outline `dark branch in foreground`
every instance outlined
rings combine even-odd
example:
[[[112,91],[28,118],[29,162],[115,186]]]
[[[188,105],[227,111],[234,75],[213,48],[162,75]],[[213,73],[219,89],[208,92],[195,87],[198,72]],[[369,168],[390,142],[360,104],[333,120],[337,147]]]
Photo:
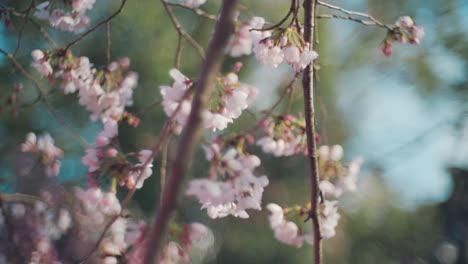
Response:
[[[322,238],[320,226],[319,209],[319,200],[320,196],[319,185],[319,174],[317,148],[315,139],[316,137],[315,116],[314,103],[314,67],[312,62],[310,65],[305,68],[303,78],[304,102],[307,141],[310,176],[311,200],[311,207],[309,213],[308,218],[312,219],[313,230],[314,264],[321,264],[322,254]],[[314,40],[316,10],[317,0],[304,0],[304,39],[311,44],[312,50],[315,44]]]
[[[196,146],[202,137],[203,129],[203,122],[202,115],[208,104],[216,79],[217,74],[221,67],[224,56],[224,51],[230,35],[234,28],[234,23],[237,0],[224,0],[222,6],[217,24],[207,52],[208,56],[203,64],[200,76],[194,87],[194,96],[191,110],[188,121],[181,136],[174,161],[171,167],[171,173],[164,190],[161,205],[156,215],[156,218],[148,238],[147,250],[143,264],[153,264],[157,262],[157,257],[165,241],[165,236],[171,217],[177,206],[177,201],[182,185],[183,180],[191,162]]]

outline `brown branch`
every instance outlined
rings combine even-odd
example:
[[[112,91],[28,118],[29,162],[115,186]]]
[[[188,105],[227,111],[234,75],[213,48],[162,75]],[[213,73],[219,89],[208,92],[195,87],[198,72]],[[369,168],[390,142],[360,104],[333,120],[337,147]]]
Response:
[[[280,27],[290,16],[292,14],[294,15],[293,19],[291,23],[293,23],[296,16],[296,14],[295,12],[297,11],[296,4],[296,0],[291,0],[290,8],[287,13],[286,16],[277,23],[273,25],[266,28],[256,29],[250,29],[250,31],[267,31]]]
[[[319,209],[319,198],[320,194],[319,187],[319,175],[318,158],[316,142],[315,140],[316,136],[314,101],[314,66],[312,62],[305,68],[303,78],[304,102],[307,141],[310,176],[311,200],[311,208],[309,212],[309,217],[312,219],[313,231],[314,264],[321,264],[322,256],[322,238],[320,226]],[[315,22],[317,0],[304,0],[304,40],[310,43],[312,50],[315,44],[314,40]]]
[[[189,10],[202,17],[207,18],[207,19],[216,21],[217,19],[218,18],[214,15],[206,13],[205,11],[199,8],[196,8],[192,7],[179,3],[177,3],[167,2],[168,5],[183,8]]]
[[[101,21],[91,28],[82,34],[74,40],[67,45],[64,49],[65,51],[69,49],[80,41],[88,35],[93,32],[101,26],[112,20],[115,17],[121,12],[127,1],[128,0],[122,0],[120,5],[118,9],[113,13],[105,19]]]
[[[110,25],[110,21],[107,21],[106,24],[106,63],[109,64],[110,64],[111,58],[111,36]]]
[[[280,96],[277,100],[268,110],[264,115],[262,119],[265,119],[269,117],[273,112],[280,104],[284,99],[286,96],[291,94],[293,89],[293,87],[299,76],[299,73],[296,73],[293,78],[287,85],[282,92]]]
[[[102,231],[94,246],[83,259],[79,264],[85,264],[89,262],[92,255],[98,249],[108,230],[116,220],[120,217],[124,215],[123,212],[127,206],[136,191],[136,183],[131,190],[127,194],[121,204],[121,208],[120,213],[111,218]],[[180,103],[172,114],[164,124],[161,132],[157,142],[155,146],[152,150],[152,155],[143,163],[142,168],[144,168],[154,159],[157,153],[161,150],[162,144],[169,140],[170,133],[173,120],[177,114],[181,110],[182,103]],[[189,88],[185,93],[182,98],[184,101],[191,93],[193,88]],[[136,178],[135,182],[138,183],[143,175],[143,169],[142,169],[139,174]]]
[[[31,22],[42,35],[43,37],[52,47],[57,48],[57,45],[53,39],[43,28],[43,27],[30,16],[28,16],[23,13],[19,12],[12,8],[10,8],[3,6],[0,3],[1,8],[10,14],[17,17],[26,18]]]
[[[179,69],[180,68],[180,64],[182,53],[183,46],[182,43],[182,37],[179,33],[178,37],[176,53],[175,58],[175,63],[174,61],[175,68]]]
[[[182,37],[186,39],[189,43],[198,53],[204,60],[205,56],[205,53],[203,47],[184,30],[177,19],[171,8],[169,3],[165,0],[160,0],[164,7],[171,21],[171,22],[178,33],[179,37]]]
[[[390,26],[383,23],[378,20],[372,16],[366,13],[348,10],[341,7],[330,4],[325,2],[319,1],[317,1],[317,4],[322,6],[342,12],[348,15],[351,15],[364,17],[370,20],[376,25],[380,27],[392,30]],[[358,19],[354,19],[344,18],[342,16],[336,15],[336,17],[333,14],[332,17],[343,19],[353,20],[351,21],[359,22]]]
[[[317,15],[317,18],[320,19],[329,19],[336,18],[344,20],[348,20],[362,24],[368,26],[373,26],[373,25],[377,26],[382,27],[382,26],[374,22],[375,21],[359,19],[351,16],[346,16],[334,14],[320,14],[322,15]],[[386,28],[385,25],[384,28]]]
[[[169,139],[165,143],[162,150],[161,158],[160,177],[160,204],[162,201],[162,199],[166,182],[167,168],[168,154],[170,143],[170,137],[167,138]]]
[[[148,243],[143,264],[152,264],[156,263],[158,254],[162,247],[169,222],[177,206],[178,197],[182,186],[182,182],[191,162],[192,157],[196,147],[202,136],[203,130],[203,111],[206,110],[217,77],[217,73],[220,69],[224,58],[224,51],[231,33],[233,32],[237,0],[223,0],[219,18],[212,38],[208,50],[209,55],[203,64],[200,76],[194,86],[195,93],[192,104],[192,108],[186,125],[182,133],[180,141],[177,148],[175,159],[171,167],[171,173],[165,188],[161,205],[156,215],[155,221],[148,237]]]

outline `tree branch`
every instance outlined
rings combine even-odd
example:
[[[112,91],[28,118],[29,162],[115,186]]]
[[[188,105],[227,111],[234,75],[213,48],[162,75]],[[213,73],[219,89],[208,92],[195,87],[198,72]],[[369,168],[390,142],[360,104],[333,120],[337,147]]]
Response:
[[[118,9],[115,12],[105,19],[101,21],[91,28],[82,34],[70,43],[64,48],[65,51],[69,49],[80,41],[89,34],[93,32],[102,25],[106,24],[107,23],[115,17],[121,12],[127,1],[128,0],[122,0],[120,5]]]
[[[193,48],[198,52],[200,56],[204,59],[205,55],[205,53],[203,47],[184,30],[177,19],[171,8],[169,3],[165,0],[160,0],[164,7],[174,27],[177,31],[180,39],[182,37],[186,39]],[[177,48],[176,60],[180,56],[181,48]],[[178,44],[178,47],[180,47],[180,44]]]
[[[168,5],[183,8],[189,10],[190,10],[196,14],[207,19],[216,21],[217,19],[218,18],[214,15],[206,13],[205,11],[199,8],[196,8],[188,6],[184,4],[178,3],[166,2]]]
[[[303,78],[304,103],[308,152],[310,176],[311,200],[311,207],[309,212],[309,216],[312,220],[314,241],[313,245],[314,249],[314,264],[321,264],[322,254],[322,238],[320,226],[319,210],[319,197],[320,193],[319,188],[319,174],[317,148],[315,139],[316,137],[315,117],[314,102],[314,69],[313,62],[305,68]],[[304,0],[304,37],[305,41],[309,42],[312,50],[314,46],[315,21],[317,0]]]
[[[376,25],[387,29],[392,30],[392,28],[388,25],[386,25],[373,17],[373,16],[370,15],[362,12],[353,11],[345,9],[341,7],[337,6],[327,3],[321,1],[317,1],[317,4],[332,9],[342,12],[348,15],[352,15],[364,17],[370,20]],[[350,19],[350,17],[345,17],[337,15],[332,15],[333,17],[342,19],[346,19],[362,23],[357,19]]]
[[[143,264],[153,264],[157,262],[158,253],[161,249],[170,219],[177,206],[177,200],[182,186],[182,182],[190,163],[196,147],[202,136],[203,128],[203,113],[206,109],[216,80],[216,76],[221,67],[224,56],[224,50],[227,44],[230,34],[233,32],[237,0],[223,0],[222,6],[217,24],[207,52],[210,56],[206,58],[201,71],[200,77],[195,84],[194,89],[195,94],[193,99],[192,106],[188,121],[184,129],[179,143],[177,149],[175,159],[171,167],[171,173],[165,188],[161,205],[156,215],[155,221],[148,238],[147,250]]]

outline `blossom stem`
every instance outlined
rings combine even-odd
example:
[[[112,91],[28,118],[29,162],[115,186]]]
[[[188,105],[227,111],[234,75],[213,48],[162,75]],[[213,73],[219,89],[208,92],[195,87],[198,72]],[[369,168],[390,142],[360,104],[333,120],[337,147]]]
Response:
[[[162,247],[169,222],[177,206],[177,201],[182,185],[183,179],[187,171],[196,147],[202,136],[203,128],[202,116],[207,107],[216,80],[217,74],[221,67],[224,56],[224,51],[230,35],[234,28],[234,23],[236,10],[237,0],[223,0],[219,18],[207,52],[210,56],[207,57],[203,64],[200,77],[194,85],[194,96],[191,111],[186,125],[182,133],[177,149],[175,159],[171,167],[171,173],[165,188],[161,205],[156,215],[155,221],[148,237],[148,242],[144,260],[144,264],[153,264],[157,262],[157,257]]]
[[[319,173],[317,147],[315,139],[316,135],[314,101],[314,67],[312,62],[305,69],[303,75],[304,107],[305,111],[306,130],[308,153],[310,176],[311,200],[311,207],[309,213],[309,217],[312,219],[313,229],[314,264],[320,264],[322,259],[322,238],[320,226],[320,221],[318,215],[320,191],[319,190]],[[315,21],[317,0],[304,0],[304,40],[310,44],[313,50],[314,43]]]

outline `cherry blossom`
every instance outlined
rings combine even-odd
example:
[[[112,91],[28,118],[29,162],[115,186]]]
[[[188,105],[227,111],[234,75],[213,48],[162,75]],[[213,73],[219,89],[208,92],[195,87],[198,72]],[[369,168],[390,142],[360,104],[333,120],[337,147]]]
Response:
[[[74,195],[78,198],[82,205],[82,211],[78,212],[77,217],[79,217],[82,231],[86,240],[90,240],[97,239],[95,230],[99,228],[103,228],[111,218],[121,213],[121,206],[119,201],[114,193],[110,192],[105,193],[100,188],[91,188],[84,190],[77,188]],[[113,261],[117,261],[116,256],[120,256],[127,249],[128,245],[125,240],[127,220],[124,218],[120,217],[111,225],[98,249],[103,262],[106,263],[112,263]]]
[[[360,167],[363,161],[360,157],[353,160],[346,167],[341,161],[343,154],[343,148],[339,145],[328,146],[324,145],[318,148],[320,177],[321,177],[320,186],[322,193],[326,196],[336,197],[336,198],[340,197],[343,193],[355,191],[356,187],[357,177],[359,173]]]
[[[276,116],[270,117],[260,122],[260,124],[263,129],[265,136],[264,136],[257,140],[256,144],[262,148],[263,152],[271,154],[277,157],[282,156],[289,156],[302,153],[304,154],[307,152],[307,148],[305,132],[305,120],[301,117],[295,117],[292,115],[283,115],[281,116]]]
[[[273,229],[275,238],[279,241],[286,244],[298,247],[302,246],[304,242],[312,244],[312,234],[304,234],[304,231],[300,230],[298,226],[295,222],[286,220],[285,213],[285,209],[278,205],[273,203],[267,204],[267,208],[271,213],[269,217],[270,227]]]
[[[48,20],[52,27],[54,27],[64,31],[69,31],[77,33],[81,31],[90,23],[90,19],[85,14],[86,10],[91,10],[95,2],[95,0],[72,0],[72,8],[71,12],[67,12],[63,10],[59,9],[51,10],[51,5],[49,1],[44,2],[36,6],[36,10],[35,15],[38,19],[44,20]]]
[[[52,137],[47,133],[41,136],[37,136],[33,133],[29,133],[26,137],[26,141],[22,144],[21,149],[22,152],[28,152],[37,155],[39,162],[45,166],[47,176],[58,176],[61,164],[59,158],[63,157],[63,151],[59,148],[54,145],[54,141]]]
[[[235,57],[239,57],[243,55],[248,55],[252,53],[252,49],[255,41],[260,41],[260,40],[269,36],[269,32],[262,33],[262,31],[258,31],[253,29],[259,29],[263,27],[266,21],[261,17],[253,17],[250,21],[241,23],[242,22],[238,22],[236,29],[234,33],[230,38],[227,46],[226,51],[230,56]]]
[[[217,142],[205,147],[205,153],[207,158],[211,163],[210,173],[207,179],[192,179],[186,191],[186,195],[196,197],[202,205],[202,208],[207,210],[209,217],[214,218],[221,218],[230,215],[242,218],[248,218],[247,209],[261,210],[261,201],[264,188],[268,185],[268,178],[265,176],[258,177],[253,174],[254,169],[260,165],[260,161],[258,157],[244,152],[239,152],[235,147],[227,147],[224,150]]]
[[[99,71],[94,68],[87,57],[75,57],[69,52],[56,51],[50,52],[46,52],[39,50],[32,51],[33,62],[32,66],[43,76],[49,77],[52,80],[57,79],[61,79],[61,89],[63,93],[68,94],[74,93],[78,90],[79,103],[85,107],[91,113],[90,119],[94,121],[99,120],[105,123],[111,120],[119,121],[124,119],[134,126],[138,125],[138,119],[125,111],[125,107],[133,105],[132,95],[138,81],[138,75],[134,72],[126,72],[130,64],[129,58],[122,58],[109,64],[107,68]]]
[[[205,225],[198,223],[191,223],[189,224],[176,224],[172,225],[169,231],[169,242],[163,246],[162,252],[158,258],[158,263],[189,263],[191,253],[196,249],[198,254],[206,252],[214,244],[214,238],[212,233]],[[127,226],[127,231],[126,240],[127,244],[132,245],[131,249],[125,254],[126,260],[133,264],[139,264],[143,263],[144,255],[146,249],[147,239],[146,232],[149,228],[143,223],[134,223],[130,222]]]
[[[424,28],[416,26],[412,19],[408,16],[403,16],[398,19],[390,30],[388,30],[386,37],[381,45],[381,49],[382,53],[386,56],[390,56],[392,53],[392,45],[394,42],[416,44],[420,44],[420,40],[424,37]]]
[[[258,40],[254,42],[254,46],[253,50],[257,59],[263,62],[264,64],[272,66],[276,68],[285,60],[287,64],[291,65],[296,72],[300,72],[308,65],[314,61],[319,56],[315,51],[311,50],[310,44],[304,41],[301,33],[298,32],[296,28],[291,26],[285,29],[277,28],[273,29],[270,31],[263,31]]]
[[[37,50],[32,51],[31,55],[33,59],[33,61],[32,65],[38,72],[41,76],[46,77],[52,75],[53,71],[52,67],[47,57],[47,55],[44,51],[35,49]]]
[[[229,72],[226,76],[219,78],[219,85],[210,100],[210,108],[203,113],[204,124],[205,128],[214,131],[224,129],[237,118],[241,115],[242,111],[245,110],[257,95],[257,89],[247,84],[241,83],[236,72]],[[162,105],[165,112],[169,117],[173,117],[177,124],[176,132],[180,132],[187,120],[190,113],[192,99],[188,93],[193,82],[184,75],[178,69],[171,69],[170,74],[174,81],[172,87],[168,86],[160,86],[163,99]],[[242,66],[236,66],[238,71]]]

